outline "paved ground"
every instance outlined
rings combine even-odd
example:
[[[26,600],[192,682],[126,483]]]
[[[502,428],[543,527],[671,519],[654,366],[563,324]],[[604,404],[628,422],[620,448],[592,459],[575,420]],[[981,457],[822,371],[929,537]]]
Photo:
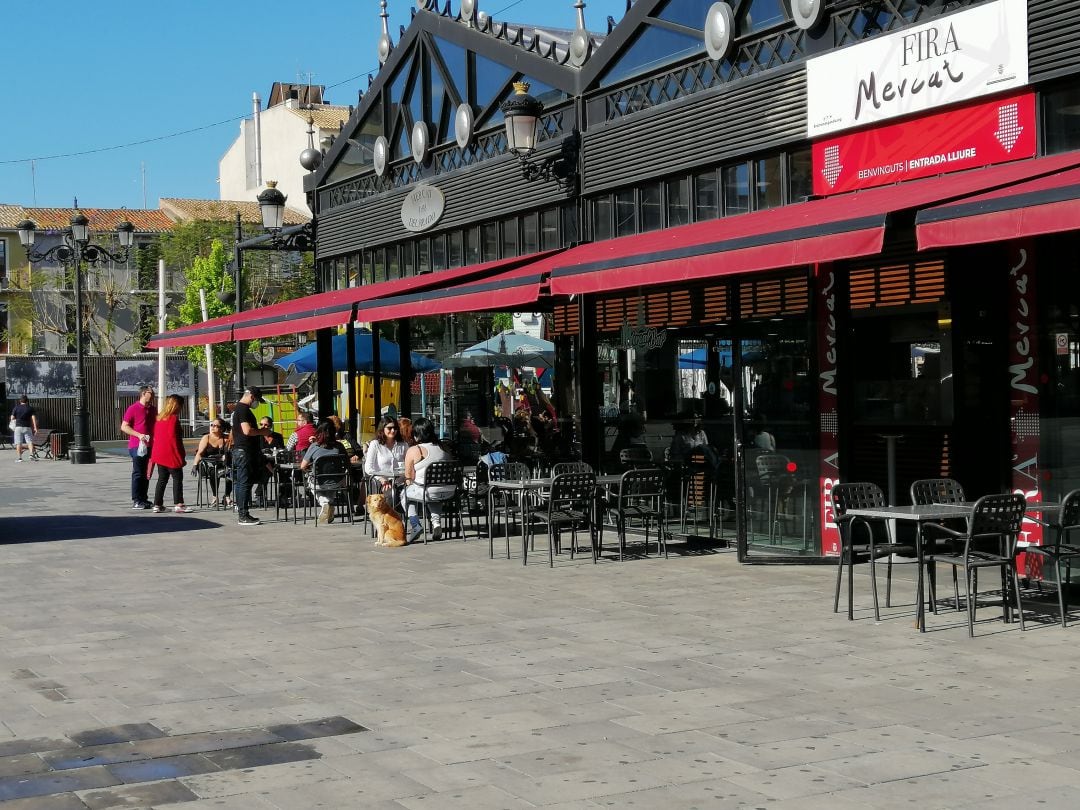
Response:
[[[106,458],[91,468],[56,461],[16,465],[9,450],[0,461],[0,807],[6,810],[168,806],[241,810],[332,808],[708,808],[1003,807],[1075,807],[1080,782],[1079,627],[1062,630],[1045,611],[1024,635],[985,607],[976,640],[969,640],[958,612],[929,617],[931,632],[921,636],[912,630],[911,605],[889,610],[879,625],[869,616],[866,575],[857,582],[858,621],[831,612],[832,567],[742,567],[729,552],[676,554],[665,560],[537,563],[488,559],[486,543],[453,541],[394,550],[373,548],[360,527],[275,524],[240,530],[224,512],[153,515],[127,509],[128,461]]]

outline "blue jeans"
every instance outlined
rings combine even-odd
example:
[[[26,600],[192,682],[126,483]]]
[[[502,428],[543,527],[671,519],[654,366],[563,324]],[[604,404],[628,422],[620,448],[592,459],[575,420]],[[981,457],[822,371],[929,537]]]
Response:
[[[140,457],[136,448],[129,448],[129,454],[132,460],[131,493],[132,502],[148,502],[149,480],[148,476],[149,454]]]
[[[251,494],[252,470],[248,450],[241,448],[234,448],[232,452],[233,472],[233,496],[238,516],[243,517],[249,513]]]

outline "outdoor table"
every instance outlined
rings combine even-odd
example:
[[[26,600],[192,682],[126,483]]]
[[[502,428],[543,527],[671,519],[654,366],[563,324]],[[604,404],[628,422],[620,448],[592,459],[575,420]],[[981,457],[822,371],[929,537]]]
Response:
[[[492,524],[494,497],[494,492],[501,490],[511,493],[516,493],[522,526],[522,543],[527,542],[526,526],[529,522],[529,499],[525,496],[529,493],[537,493],[551,488],[554,477],[544,477],[519,480],[489,481],[488,500],[488,533],[489,545],[492,540]],[[607,474],[596,477],[596,487],[598,492],[602,488],[617,487],[621,481],[621,474]],[[526,557],[523,553],[523,565]],[[599,502],[597,498],[597,507]]]
[[[891,536],[893,522],[906,521],[914,521],[917,525],[916,547],[917,557],[917,596],[916,625],[921,633],[925,631],[924,582],[924,544],[922,530],[923,523],[968,517],[975,502],[966,502],[955,504],[935,504],[857,508],[849,509],[846,514],[855,517],[884,520],[888,522]],[[853,564],[853,553],[849,558],[849,566]]]

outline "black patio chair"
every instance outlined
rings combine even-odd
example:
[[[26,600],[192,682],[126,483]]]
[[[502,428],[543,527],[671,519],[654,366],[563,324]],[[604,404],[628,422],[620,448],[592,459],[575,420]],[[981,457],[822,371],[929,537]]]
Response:
[[[1036,546],[1031,544],[1023,549],[1025,553],[1035,555],[1054,564],[1057,579],[1058,601],[1062,627],[1067,627],[1067,610],[1068,602],[1064,594],[1065,590],[1071,587],[1071,561],[1080,556],[1080,546],[1067,543],[1070,534],[1080,528],[1080,488],[1068,493],[1063,500],[1057,522],[1030,518],[1050,529],[1054,541]]]
[[[304,499],[304,522],[306,523],[309,503],[317,506],[317,496],[329,497],[331,508],[335,510],[344,501],[349,522],[353,522],[352,496],[349,478],[349,458],[342,454],[316,457],[311,464],[311,473],[308,478],[308,487],[316,498],[311,501]],[[319,509],[314,509],[315,522],[318,526]]]
[[[961,484],[951,477],[914,480],[910,488],[911,501],[915,505],[946,504],[958,504],[966,502],[965,492]],[[933,612],[937,613],[936,584],[936,568],[934,561],[937,554],[957,551],[954,539],[935,532],[932,526],[922,525],[921,529],[925,561],[928,573],[930,605]],[[960,610],[957,569],[952,567],[955,607]],[[956,531],[962,529],[967,523],[962,519],[944,522]]]
[[[424,479],[421,498],[411,498],[406,494],[406,503],[415,503],[421,506],[421,521],[423,528],[422,540],[426,545],[428,538],[427,526],[430,519],[430,503],[435,502],[442,504],[442,516],[448,530],[454,521],[463,540],[467,539],[461,517],[462,475],[460,466],[455,461],[436,461],[424,468]],[[434,497],[432,489],[454,487],[453,493],[445,497]]]
[[[1026,509],[1025,497],[1018,494],[994,494],[981,497],[973,506],[967,518],[966,531],[958,531],[941,524],[930,523],[925,524],[959,542],[960,553],[945,553],[937,555],[936,561],[963,569],[967,588],[967,612],[969,636],[974,637],[974,623],[977,605],[977,581],[974,574],[981,568],[999,568],[1001,575],[1003,619],[1010,623],[1010,589],[1015,591],[1016,604],[1021,630],[1025,629],[1016,559],[1017,543]]]
[[[590,545],[594,564],[598,558],[595,521],[596,477],[591,473],[563,473],[553,479],[545,508],[530,512],[528,530],[523,541],[523,564],[527,564],[528,544],[535,539],[535,533],[538,527],[546,527],[549,537],[549,566],[553,568],[555,552],[561,553],[562,531],[571,530],[571,560],[577,551],[577,532],[585,531],[589,532]]]
[[[838,559],[837,575],[834,599],[834,612],[838,612],[842,577],[845,566],[848,570],[848,619],[853,620],[854,565],[859,561],[869,563],[873,598],[875,620],[880,622],[880,614],[876,575],[876,561],[883,557],[887,558],[886,606],[891,606],[891,581],[893,562],[893,555],[916,556],[914,545],[894,542],[890,536],[887,522],[882,519],[870,519],[847,514],[852,509],[885,507],[887,503],[884,493],[876,484],[865,482],[835,484],[831,491],[834,518],[841,536],[841,553]],[[856,529],[861,529],[863,542],[856,542]]]
[[[513,517],[521,515],[523,500],[527,496],[525,492],[517,493],[508,490],[490,487],[490,482],[523,481],[530,478],[530,471],[527,465],[517,462],[508,462],[492,465],[486,472],[488,487],[486,491],[488,518],[489,558],[493,558],[494,530],[500,511],[504,516],[504,525],[506,541],[507,557],[510,560],[510,527]]]
[[[619,560],[623,560],[625,554],[627,526],[635,524],[644,529],[645,554],[648,555],[650,528],[655,525],[657,532],[657,553],[668,557],[664,503],[665,493],[665,473],[658,468],[627,471],[622,474],[617,491],[605,501],[605,511],[614,518],[619,541]],[[604,523],[602,519],[598,528],[598,555],[603,549],[603,537]]]

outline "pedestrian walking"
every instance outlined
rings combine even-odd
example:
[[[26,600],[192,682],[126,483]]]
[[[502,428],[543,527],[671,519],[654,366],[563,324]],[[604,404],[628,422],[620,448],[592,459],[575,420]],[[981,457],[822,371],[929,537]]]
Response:
[[[168,395],[162,410],[155,421],[150,458],[150,463],[158,469],[158,478],[154,494],[153,509],[155,513],[165,512],[163,501],[166,487],[171,478],[174,504],[173,511],[179,513],[189,513],[193,511],[184,503],[183,486],[183,468],[186,464],[186,456],[180,422],[180,413],[183,406],[183,399],[177,395]]]
[[[13,429],[13,442],[17,455],[16,462],[22,462],[23,446],[30,454],[32,460],[37,460],[33,447],[33,436],[37,431],[36,411],[29,405],[28,397],[24,394],[19,399],[11,414],[10,419]]]
[[[263,437],[269,436],[272,430],[258,427],[258,422],[251,408],[252,404],[263,404],[261,390],[256,386],[248,386],[234,408],[232,416],[232,427],[233,447],[232,451],[233,471],[233,495],[238,515],[238,524],[242,526],[258,526],[261,522],[250,513],[252,483],[256,480],[256,465],[262,462],[261,448],[265,443]]]
[[[154,389],[150,386],[145,386],[140,389],[138,400],[126,409],[119,430],[128,436],[128,451],[132,461],[131,486],[132,509],[150,509],[151,505],[148,499],[149,482],[148,471],[153,430],[157,415],[157,411],[154,402]]]

